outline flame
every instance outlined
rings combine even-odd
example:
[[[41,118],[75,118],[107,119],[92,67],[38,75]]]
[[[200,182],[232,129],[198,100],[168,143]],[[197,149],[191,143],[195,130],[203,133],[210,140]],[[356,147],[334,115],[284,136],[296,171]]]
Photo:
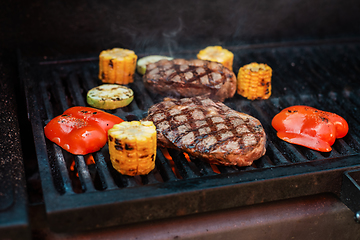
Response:
[[[210,164],[210,165],[212,169],[215,173],[220,174],[221,173],[216,165]],[[190,156],[186,153],[183,153],[188,162],[191,162]]]
[[[181,179],[182,177],[175,166],[175,164],[172,158],[167,149],[163,148],[162,147],[161,151],[166,159],[167,159],[169,163],[172,170],[176,176],[177,177]]]
[[[220,174],[221,173],[216,165],[210,164],[210,165],[212,169],[215,173]]]
[[[75,169],[75,162],[73,159],[71,166],[70,167],[70,171],[74,171]]]
[[[172,161],[172,158],[169,153],[167,149],[164,148],[162,149],[161,150],[164,156],[167,160]]]
[[[85,164],[88,165],[95,164],[95,161],[92,155],[91,154],[89,155],[84,156]],[[70,167],[70,171],[75,171],[75,160],[73,159]],[[79,176],[77,172],[76,174],[77,178]]]
[[[189,155],[187,153],[183,153],[188,162],[191,162]]]
[[[87,155],[89,156],[85,156],[85,163],[88,165],[95,164],[95,161],[92,155]]]

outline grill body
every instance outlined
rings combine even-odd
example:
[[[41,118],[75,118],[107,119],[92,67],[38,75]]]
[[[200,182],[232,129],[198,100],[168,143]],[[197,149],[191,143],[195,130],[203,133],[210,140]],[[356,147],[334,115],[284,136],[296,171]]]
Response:
[[[351,51],[360,51],[360,46],[356,43],[347,43],[288,47],[273,46],[253,48],[242,48],[234,47],[232,50],[240,60],[235,63],[235,70],[239,65],[254,61],[267,62],[274,70],[272,85],[274,86],[271,99],[259,101],[249,101],[238,95],[225,101],[228,106],[256,117],[261,121],[267,133],[268,142],[267,153],[250,167],[230,167],[218,166],[219,173],[215,172],[210,165],[195,158],[189,163],[182,153],[174,150],[168,150],[174,164],[174,168],[159,149],[156,164],[156,170],[147,176],[137,178],[120,175],[112,168],[106,147],[93,155],[96,163],[91,166],[86,165],[84,156],[73,156],[46,139],[43,134],[43,128],[47,122],[71,106],[85,106],[85,96],[88,90],[101,83],[97,80],[98,62],[97,57],[89,58],[31,62],[25,61],[21,64],[24,77],[25,89],[34,136],[47,213],[52,228],[58,231],[81,230],[125,224],[219,210],[296,197],[328,192],[340,195],[341,187],[341,178],[344,171],[359,167],[359,158],[358,113],[350,110],[357,108],[357,89],[359,84],[354,77],[342,78],[344,71],[352,72],[353,76],[357,76],[357,57],[347,57],[346,62],[339,67],[335,59],[345,59],[345,53]],[[350,127],[349,133],[345,138],[337,140],[332,151],[328,153],[321,153],[303,147],[285,143],[276,137],[276,132],[271,126],[271,120],[275,114],[285,107],[298,104],[309,105],[320,109],[337,113],[347,119]],[[135,82],[129,85],[134,91],[135,99],[128,107],[110,111],[126,120],[139,120],[145,117],[147,109],[163,97],[147,92],[144,87],[140,76],[136,75]],[[186,51],[178,53],[175,57],[194,58],[197,52]],[[75,161],[75,170],[71,172],[70,167]],[[335,48],[338,55],[334,57]]]

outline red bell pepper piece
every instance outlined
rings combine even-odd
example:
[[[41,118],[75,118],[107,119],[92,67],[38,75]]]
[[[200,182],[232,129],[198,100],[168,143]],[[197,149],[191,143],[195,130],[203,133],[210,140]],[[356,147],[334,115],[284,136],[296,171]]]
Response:
[[[277,132],[277,136],[281,139],[288,142],[306,147],[323,152],[328,152],[332,150],[331,146],[333,145],[336,139],[344,137],[348,131],[348,125],[345,119],[338,115],[330,112],[323,111],[307,106],[298,105],[290,107],[284,109],[273,118],[272,125]]]
[[[45,126],[44,131],[47,138],[72,154],[83,155],[100,150],[107,142],[107,133],[109,129],[113,127],[113,125],[123,122],[123,120],[116,116],[97,109],[86,107],[72,107],[67,110],[61,115],[58,116],[53,119]]]

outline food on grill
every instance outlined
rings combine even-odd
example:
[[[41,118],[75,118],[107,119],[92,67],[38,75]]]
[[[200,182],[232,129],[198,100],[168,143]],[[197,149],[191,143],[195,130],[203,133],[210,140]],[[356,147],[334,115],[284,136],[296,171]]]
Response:
[[[136,66],[137,56],[134,51],[126,49],[118,48],[107,50],[102,51],[99,56],[99,78],[102,82],[107,83],[125,84],[132,83],[134,79],[134,75]]]
[[[328,152],[332,150],[331,146],[333,145],[336,139],[346,136],[348,129],[348,125],[345,119],[338,115],[333,113],[319,110],[312,107],[299,105],[290,107],[284,109],[273,118],[272,125],[277,132],[277,136],[281,139],[287,142],[307,147],[322,152]]]
[[[247,166],[251,165],[253,161],[264,155],[266,150],[266,134],[259,120],[249,115],[233,110],[220,102],[215,102],[208,98],[204,97],[194,97],[190,98],[184,98],[179,100],[167,98],[162,102],[156,104],[149,109],[146,120],[153,121],[157,129],[158,147],[173,148],[183,151],[192,156],[203,160],[212,164]]]
[[[78,155],[83,155],[100,150],[107,142],[107,131],[115,124],[123,122],[123,120],[116,116],[94,108],[77,106],[70,108],[61,115],[54,118],[45,126],[44,131],[46,137],[50,140],[69,152]]]
[[[223,48],[220,46],[209,46],[202,50],[197,54],[197,58],[203,60],[207,60],[221,63],[222,64],[230,70],[232,71],[233,69],[233,62],[234,54],[228,50]]]
[[[266,64],[253,62],[242,67],[239,70],[237,78],[238,82],[237,87],[237,93],[242,96],[250,100],[268,99],[271,94],[271,85],[272,69]]]
[[[108,132],[108,142],[110,157],[113,167],[122,174],[131,176],[148,174],[155,166],[157,144],[156,129],[152,121],[132,121],[130,122],[124,122],[114,125]]]
[[[196,59],[192,60],[178,59],[172,60],[161,60],[155,63],[148,64],[147,67],[146,73],[142,78],[147,89],[159,94],[178,98],[183,97],[189,97],[205,95],[216,100],[222,101],[233,96],[236,91],[236,77],[234,73],[219,63]]]
[[[164,59],[171,60],[174,58],[165,56],[157,55],[151,55],[142,58],[137,61],[137,66],[136,68],[139,74],[144,75],[146,71],[146,68],[147,64],[152,63],[154,63],[158,61]]]
[[[132,89],[126,87],[121,85],[115,84],[104,84],[99,86],[95,87],[88,91],[87,96],[87,102],[90,106],[103,109],[109,110],[118,108],[123,107],[129,105],[132,101],[134,97],[134,93],[133,93]]]

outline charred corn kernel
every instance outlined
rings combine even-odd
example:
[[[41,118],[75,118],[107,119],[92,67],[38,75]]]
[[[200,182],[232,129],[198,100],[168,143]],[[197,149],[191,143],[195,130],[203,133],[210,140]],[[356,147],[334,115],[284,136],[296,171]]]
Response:
[[[233,61],[234,56],[233,53],[228,50],[223,48],[220,46],[209,46],[202,50],[197,54],[197,58],[203,60],[207,60],[221,63],[222,64],[230,70],[232,71]]]
[[[136,67],[137,57],[134,51],[126,49],[118,48],[107,50],[102,51],[99,56],[99,79],[103,81],[101,82],[108,83],[125,84],[132,83],[134,79],[134,75]]]
[[[126,121],[119,124],[115,124],[108,132],[108,143],[110,159],[114,168],[122,174],[131,176],[148,174],[155,166],[157,143],[156,128],[152,121],[136,121],[126,122]]]
[[[237,93],[250,100],[261,99],[268,99],[271,94],[271,85],[272,69],[266,64],[253,62],[240,68],[237,78],[238,83],[237,84]]]

